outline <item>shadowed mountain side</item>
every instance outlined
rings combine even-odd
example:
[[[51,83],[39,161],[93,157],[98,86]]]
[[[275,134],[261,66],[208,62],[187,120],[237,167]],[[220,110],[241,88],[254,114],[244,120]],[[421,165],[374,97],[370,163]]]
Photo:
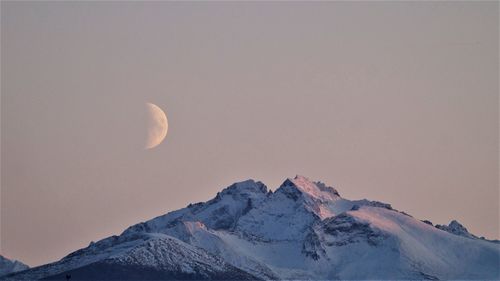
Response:
[[[456,221],[447,226],[434,226],[431,222],[419,220],[404,212],[396,210],[386,203],[367,200],[351,200],[343,198],[335,188],[299,176],[287,180],[274,192],[269,191],[263,183],[250,180],[236,183],[219,192],[213,199],[195,204],[129,227],[121,235],[108,237],[70,254],[59,261],[5,277],[1,280],[17,280],[60,279],[71,273],[73,280],[267,280],[275,279],[288,280],[329,280],[350,279],[365,280],[382,279],[415,280],[429,279],[450,280],[472,280],[481,279],[496,280],[500,278],[500,244],[478,238]]]

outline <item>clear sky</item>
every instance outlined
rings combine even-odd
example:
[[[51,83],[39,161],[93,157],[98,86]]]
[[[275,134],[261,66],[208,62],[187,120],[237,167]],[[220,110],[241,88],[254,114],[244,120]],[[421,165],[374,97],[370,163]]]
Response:
[[[214,196],[216,192],[234,182],[250,178],[263,181],[274,191],[285,178],[300,174],[336,187],[342,196],[353,199],[366,198],[386,202],[417,217],[441,224],[457,219],[477,235],[499,239],[499,66],[499,2],[269,2],[248,3],[224,2],[1,2],[1,254],[35,265],[53,261],[93,241],[121,232],[127,226]],[[142,150],[146,136],[145,102],[153,103],[164,109],[169,119],[169,132],[164,142],[152,150]]]

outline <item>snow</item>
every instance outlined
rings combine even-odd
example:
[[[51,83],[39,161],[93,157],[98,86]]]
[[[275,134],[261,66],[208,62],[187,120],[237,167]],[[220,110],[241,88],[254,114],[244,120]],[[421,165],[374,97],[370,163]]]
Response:
[[[448,226],[444,225],[436,225],[436,228],[446,231],[453,234],[469,238],[478,238],[478,237],[468,232],[468,230],[461,224],[457,221],[456,220],[452,220],[449,224]]]
[[[7,258],[0,255],[0,276],[4,275],[25,270],[29,268],[27,265],[19,261],[15,260],[11,260]]]
[[[322,201],[334,201],[340,197],[337,191],[333,187],[329,187],[322,183],[318,182],[313,182],[307,178],[303,176],[298,175],[293,179],[289,179],[296,187],[304,193],[315,199],[318,199]]]
[[[218,272],[228,272],[237,268],[263,279],[433,279],[499,279],[500,244],[477,238],[456,221],[440,229],[393,209],[389,204],[366,200],[349,200],[341,197],[337,190],[320,182],[314,182],[301,175],[287,180],[274,192],[269,192],[264,184],[251,180],[233,184],[220,192],[212,199],[206,202],[191,204],[187,207],[130,227],[119,236],[109,237],[71,254],[58,262],[28,271],[28,275],[18,275],[38,278],[98,261],[165,269],[187,273],[200,271],[209,275],[212,268]]]
[[[191,245],[185,243],[175,238],[165,235],[155,235],[153,238],[142,244],[133,248],[129,251],[125,251],[111,256],[107,259],[107,262],[114,263],[132,265],[136,265],[173,270],[177,267],[182,272],[187,273],[191,273],[195,272],[195,268],[203,267],[208,271],[223,271],[226,264],[222,259],[218,259],[199,249]]]
[[[500,247],[492,243],[475,239],[471,239],[449,234],[404,214],[382,208],[364,207],[357,211],[349,212],[350,215],[360,221],[368,223],[371,227],[379,230],[390,237],[387,241],[389,247],[399,250],[399,256],[388,260],[391,264],[397,262],[402,265],[403,272],[423,272],[441,279],[454,279],[499,278],[499,269]],[[378,259],[367,259],[363,264],[372,263]],[[383,253],[378,248],[376,255]],[[393,272],[391,276],[397,276],[397,272]],[[379,272],[372,272],[373,275]]]

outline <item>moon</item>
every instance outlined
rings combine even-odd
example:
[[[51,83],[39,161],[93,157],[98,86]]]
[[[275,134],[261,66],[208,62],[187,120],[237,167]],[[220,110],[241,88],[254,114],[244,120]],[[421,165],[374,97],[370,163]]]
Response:
[[[155,147],[159,145],[163,141],[167,134],[168,128],[168,120],[166,115],[162,109],[156,105],[151,103],[146,103],[147,110],[148,114],[147,121],[148,119],[147,132],[147,139],[145,144],[144,149],[150,149]]]

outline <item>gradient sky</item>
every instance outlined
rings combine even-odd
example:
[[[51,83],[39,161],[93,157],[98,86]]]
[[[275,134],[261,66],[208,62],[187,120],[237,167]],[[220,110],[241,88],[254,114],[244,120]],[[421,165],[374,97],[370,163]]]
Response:
[[[344,197],[354,199],[366,198],[386,202],[419,218],[442,224],[456,218],[477,235],[499,239],[499,53],[499,2],[276,2],[272,3],[200,2],[1,2],[1,254],[35,265],[53,261],[93,241],[121,232],[127,226],[214,196],[216,192],[234,182],[250,178],[259,179],[275,190],[284,179],[299,174],[334,185]],[[153,102],[165,110],[169,119],[169,135],[161,145],[151,150],[142,150],[146,136],[145,102]]]

